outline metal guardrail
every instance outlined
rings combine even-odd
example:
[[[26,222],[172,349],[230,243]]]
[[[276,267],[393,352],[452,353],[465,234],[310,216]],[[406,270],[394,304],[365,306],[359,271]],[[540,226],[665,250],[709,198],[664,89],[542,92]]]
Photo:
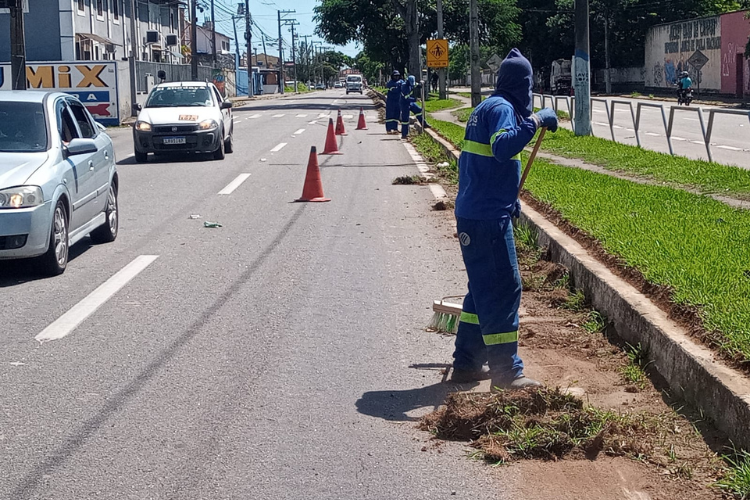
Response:
[[[670,144],[670,150],[671,148],[671,139],[674,119],[675,111],[697,112],[706,149],[709,161],[713,161],[709,142],[706,139],[706,128],[704,122],[702,109],[698,107],[694,108],[677,106],[670,106],[670,113],[667,131],[667,137]],[[710,112],[716,110],[708,110]]]
[[[672,142],[672,132],[674,121],[675,112],[690,112],[697,113],[709,161],[713,161],[711,146],[711,140],[715,119],[715,115],[720,114],[726,115],[745,116],[750,120],[750,111],[727,109],[708,109],[708,124],[706,128],[704,117],[704,110],[699,107],[693,107],[669,106],[669,119],[667,119],[664,105],[646,102],[637,102],[635,112],[632,101],[614,100],[594,97],[590,98],[591,103],[599,103],[604,105],[607,116],[607,122],[609,126],[611,138],[615,141],[614,125],[615,111],[618,105],[628,107],[633,121],[636,140],[638,147],[642,147],[640,135],[640,126],[643,108],[654,108],[660,110],[664,127],[670,154],[675,155]],[[534,93],[532,98],[534,105],[539,101],[541,107],[545,107],[548,99],[552,102],[552,108],[556,113],[559,109],[559,100],[565,101],[575,131],[575,97],[563,96],[556,96]],[[593,116],[593,104],[591,110]]]
[[[641,147],[639,127],[640,129],[640,122],[642,109],[643,107],[660,109],[661,113],[666,137],[669,149],[671,155],[674,155],[665,112],[662,104],[649,103],[645,102],[638,102],[637,107],[636,118],[634,127],[638,146]]]

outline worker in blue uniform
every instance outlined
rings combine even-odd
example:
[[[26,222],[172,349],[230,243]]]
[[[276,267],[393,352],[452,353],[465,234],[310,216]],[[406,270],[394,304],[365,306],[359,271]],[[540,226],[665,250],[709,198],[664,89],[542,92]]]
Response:
[[[410,117],[410,113],[413,112],[420,123],[422,123],[422,109],[416,104],[417,96],[421,91],[421,87],[417,85],[414,75],[410,75],[401,87],[401,102],[400,106],[401,112],[401,135],[402,139],[406,139],[409,133]],[[424,120],[425,128],[429,128],[429,124]]]
[[[391,80],[387,82],[386,86],[387,90],[386,101],[386,118],[385,123],[387,134],[397,134],[400,114],[401,98],[401,87],[404,82],[401,78],[399,71],[395,70],[391,76]]]
[[[499,68],[495,92],[475,108],[467,123],[464,145],[459,161],[459,189],[455,204],[458,236],[469,281],[455,343],[452,381],[462,383],[492,378],[492,388],[519,389],[542,385],[524,374],[522,361],[518,355],[519,310],[522,287],[516,255],[511,218],[520,215],[520,204],[517,198],[521,173],[520,153],[542,126],[554,132],[558,125],[556,113],[548,107],[532,114],[533,71],[530,62],[516,49],[512,49]]]

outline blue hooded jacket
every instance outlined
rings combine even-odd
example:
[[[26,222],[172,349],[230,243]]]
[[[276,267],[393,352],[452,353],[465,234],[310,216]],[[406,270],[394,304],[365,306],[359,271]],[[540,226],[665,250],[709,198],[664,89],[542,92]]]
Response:
[[[516,49],[512,49],[499,68],[495,93],[479,104],[468,120],[463,149],[459,161],[459,190],[456,200],[455,216],[463,218],[477,220],[491,220],[509,216],[513,211],[517,197],[521,173],[520,153],[533,137],[536,131],[536,123],[528,117],[532,114],[532,97],[533,73],[529,61]]]

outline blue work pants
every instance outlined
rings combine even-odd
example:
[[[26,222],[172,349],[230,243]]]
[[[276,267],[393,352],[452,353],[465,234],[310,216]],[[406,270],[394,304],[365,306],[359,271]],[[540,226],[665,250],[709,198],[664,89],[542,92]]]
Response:
[[[473,220],[457,217],[457,228],[464,262],[469,279],[468,292],[464,301],[455,343],[454,368],[470,371],[479,370],[486,361],[492,372],[501,378],[513,379],[523,374],[523,364],[517,353],[518,343],[519,310],[522,287],[517,261],[511,219],[509,215],[499,219],[489,220]]]

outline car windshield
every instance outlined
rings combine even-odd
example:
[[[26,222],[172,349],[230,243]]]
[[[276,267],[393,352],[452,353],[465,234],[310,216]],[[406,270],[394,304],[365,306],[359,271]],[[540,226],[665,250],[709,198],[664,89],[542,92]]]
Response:
[[[0,152],[37,152],[47,150],[47,129],[44,111],[42,103],[20,102],[0,102]]]
[[[147,108],[171,107],[203,107],[212,106],[213,103],[209,89],[205,87],[158,87],[153,90],[149,96],[146,105]]]

